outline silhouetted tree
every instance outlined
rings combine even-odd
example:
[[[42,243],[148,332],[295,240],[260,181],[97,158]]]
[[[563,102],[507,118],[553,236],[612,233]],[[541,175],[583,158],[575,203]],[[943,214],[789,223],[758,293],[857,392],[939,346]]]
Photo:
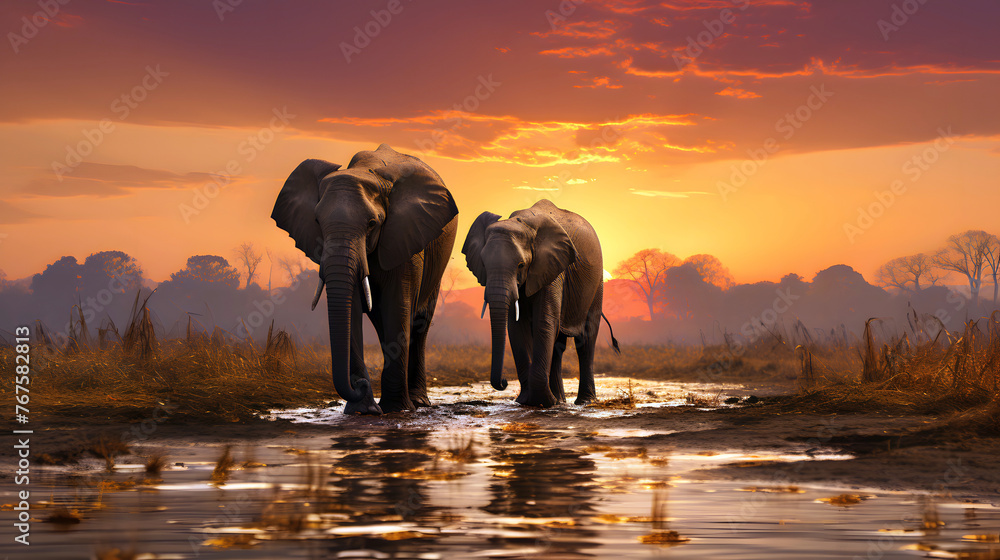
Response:
[[[942,269],[957,272],[965,276],[969,283],[972,302],[977,306],[981,287],[982,275],[988,254],[992,251],[991,247],[997,244],[997,237],[981,230],[969,230],[962,233],[950,236],[944,249],[937,253],[934,259],[935,264]]]
[[[279,266],[286,274],[289,278],[290,282],[295,283],[297,278],[304,272],[308,271],[314,263],[302,257],[300,253],[290,256],[285,256],[278,259]]]
[[[809,285],[809,294],[800,303],[796,303],[796,314],[801,314],[806,324],[830,322],[836,325],[841,324],[852,325],[863,324],[866,318],[888,315],[891,296],[883,289],[868,283],[862,275],[849,266],[838,264],[818,272]]]
[[[808,287],[808,283],[801,275],[793,273],[788,273],[780,279],[779,284],[784,287],[788,287],[797,292],[805,291]]]
[[[229,264],[227,260],[220,256],[208,255],[190,256],[185,268],[171,275],[170,281],[178,283],[196,282],[206,284],[215,284],[235,288],[239,287],[239,272]]]
[[[121,287],[121,291],[130,292],[141,288],[142,282],[143,270],[136,259],[121,251],[103,251],[89,255],[83,264],[85,277],[95,278],[100,283],[107,285],[111,279],[116,279],[115,288]]]
[[[449,297],[457,286],[463,283],[467,278],[471,278],[471,274],[469,273],[467,268],[449,265],[446,269],[443,276],[440,287],[437,300],[437,313],[442,313]]]
[[[999,285],[998,284],[998,274],[1000,274],[1000,240],[994,235],[992,240],[985,255],[986,260],[993,283],[993,305],[996,306],[997,302]]]
[[[674,255],[658,249],[644,249],[618,264],[614,271],[614,277],[629,281],[632,288],[646,301],[651,321],[654,317],[658,292],[663,288],[663,284],[667,270],[681,263],[680,259]]]
[[[42,298],[63,298],[67,295],[76,294],[82,284],[83,268],[74,256],[64,256],[46,267],[44,271],[33,276],[31,283],[31,289],[33,293]]]
[[[722,293],[721,287],[709,282],[698,269],[696,265],[689,262],[681,265],[669,268],[665,273],[661,291],[663,299],[667,306],[667,310],[680,319],[697,319],[698,323],[705,324],[715,317]]]
[[[697,254],[689,257],[683,261],[683,264],[692,266],[700,275],[705,281],[718,287],[724,290],[728,289],[734,285],[735,283],[730,272],[717,257],[709,254]]]
[[[249,287],[255,277],[257,268],[264,257],[261,252],[255,248],[252,242],[244,242],[235,250],[238,260],[247,271],[245,287]]]
[[[934,258],[923,253],[895,258],[882,265],[877,272],[877,280],[880,286],[897,288],[899,291],[917,293],[925,287],[920,284],[922,280],[933,286],[941,279],[941,275],[934,272],[935,267]]]

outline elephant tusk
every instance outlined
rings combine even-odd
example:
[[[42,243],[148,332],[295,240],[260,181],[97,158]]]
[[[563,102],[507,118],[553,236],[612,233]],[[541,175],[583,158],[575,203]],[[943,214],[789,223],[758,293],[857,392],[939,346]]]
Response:
[[[515,322],[519,321],[519,307],[518,302],[516,299],[514,303],[515,317]]]
[[[481,320],[484,316],[487,308],[488,303],[485,301],[484,301],[481,313]]]
[[[372,297],[369,283],[368,276],[365,276],[362,283],[367,309],[369,312],[373,310]]]
[[[311,306],[311,310],[315,310],[325,285],[325,280],[321,275],[320,281],[315,294],[313,298]]]

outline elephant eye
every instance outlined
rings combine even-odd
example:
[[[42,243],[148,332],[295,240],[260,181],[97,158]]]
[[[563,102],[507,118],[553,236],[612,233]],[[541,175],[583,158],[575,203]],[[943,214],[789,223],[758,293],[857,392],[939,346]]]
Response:
[[[370,230],[374,229],[377,225],[377,221],[374,219],[370,219],[368,223],[368,229]]]
[[[518,265],[518,270],[520,270],[524,269],[525,265],[525,263],[524,262],[520,262]]]

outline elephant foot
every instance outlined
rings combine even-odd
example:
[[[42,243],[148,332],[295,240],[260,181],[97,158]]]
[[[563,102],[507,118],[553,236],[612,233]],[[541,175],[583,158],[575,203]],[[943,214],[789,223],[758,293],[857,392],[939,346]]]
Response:
[[[380,400],[381,410],[386,414],[405,411],[412,411],[417,409],[411,399],[390,399],[384,398]]]
[[[425,407],[432,407],[428,397],[425,395],[421,395],[419,396],[411,396],[411,400],[414,406],[418,408]]]
[[[379,415],[383,414],[383,411],[373,398],[370,397],[354,403],[349,402],[345,405],[344,414],[359,415]]]
[[[367,394],[360,401],[354,402],[347,402],[344,410],[344,414],[359,415],[380,415],[384,412],[375,401],[373,391],[369,383]],[[357,379],[353,383],[358,384]]]
[[[597,398],[593,395],[580,395],[575,399],[574,404],[581,406],[585,406],[593,402]]]
[[[540,396],[542,397],[537,397],[534,395],[528,396],[523,393],[517,399],[518,403],[525,406],[545,408],[549,408],[557,404],[558,400],[551,393]]]

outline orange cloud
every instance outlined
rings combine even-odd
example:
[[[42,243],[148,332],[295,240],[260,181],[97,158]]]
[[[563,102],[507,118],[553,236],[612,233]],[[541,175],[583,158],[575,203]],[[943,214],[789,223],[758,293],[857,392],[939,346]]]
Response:
[[[621,21],[604,20],[602,21],[579,21],[567,23],[554,28],[548,31],[538,32],[533,32],[532,35],[540,37],[549,37],[556,36],[565,38],[580,39],[597,39],[606,38],[611,36],[618,32],[624,27]]]
[[[621,84],[611,83],[610,77],[604,76],[592,78],[591,84],[577,85],[573,86],[576,88],[596,88],[619,89],[623,87]]]
[[[435,111],[430,113],[406,118],[387,118],[329,117],[320,121],[339,127],[346,125],[361,135],[368,126],[381,130],[392,126],[399,137],[397,144],[415,144],[426,153],[459,161],[511,163],[528,167],[546,167],[563,164],[578,164],[594,162],[617,162],[633,158],[636,154],[660,151],[711,153],[715,151],[712,146],[684,146],[669,142],[660,131],[670,127],[695,126],[694,115],[668,115],[640,114],[607,121],[589,122],[528,120],[509,115],[497,116],[455,111]]]
[[[561,58],[576,58],[596,56],[609,56],[615,53],[609,47],[603,46],[597,47],[565,47],[558,49],[543,50],[539,54],[546,55],[555,55]]]
[[[759,98],[762,96],[754,92],[730,86],[716,93],[716,95],[725,96],[730,96],[742,99],[750,99]]]
[[[786,78],[800,76],[823,75],[859,79],[906,76],[923,74],[938,75],[987,75],[1000,74],[1000,69],[976,68],[968,67],[964,68],[941,65],[932,65],[892,66],[877,68],[866,68],[830,63],[815,57],[808,63],[797,69],[784,71],[769,71],[758,69],[741,69],[709,68],[696,59],[681,69],[659,70],[648,70],[636,67],[632,58],[627,58],[619,64],[627,74],[650,78],[676,78],[687,74],[725,82],[730,78],[745,78],[757,80]]]

